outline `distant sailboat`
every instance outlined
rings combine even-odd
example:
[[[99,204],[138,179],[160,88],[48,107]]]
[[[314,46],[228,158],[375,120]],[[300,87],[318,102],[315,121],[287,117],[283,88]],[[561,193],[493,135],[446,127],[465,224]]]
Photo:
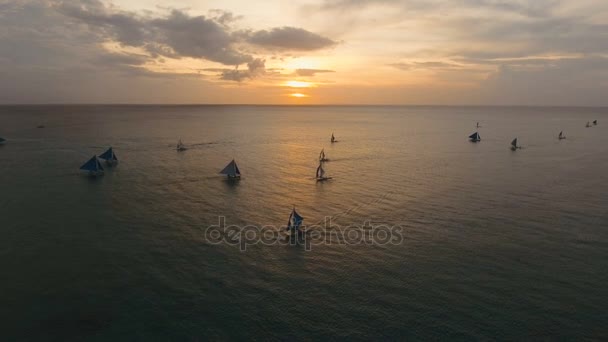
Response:
[[[511,150],[516,151],[514,150],[521,149],[521,146],[518,146],[517,143],[517,138],[516,138],[512,140],[511,145]]]
[[[331,139],[331,143],[334,143],[338,141],[336,140],[333,132],[332,131]]]
[[[479,133],[477,132],[474,133],[469,136],[470,141],[473,142],[479,142],[481,140],[480,137]]]
[[[177,144],[176,149],[178,151],[183,151],[187,150],[187,149],[184,144],[183,144],[181,139],[180,138]]]
[[[477,122],[476,127],[479,128],[480,127],[479,122]]]
[[[221,174],[228,175],[226,176],[230,179],[235,179],[240,178],[241,174],[239,169],[234,159],[219,173]]]
[[[4,144],[6,141],[6,139],[0,137],[0,144]]]
[[[98,176],[103,175],[104,171],[104,170],[96,155],[92,157],[92,158],[80,167],[80,170],[86,171],[90,176]]]
[[[331,179],[331,177],[327,177],[325,176],[325,172],[322,166],[322,163],[320,162],[318,167],[316,171],[316,180],[319,181],[323,181]]]
[[[326,158],[324,151],[324,149],[322,149],[319,155],[319,161],[321,162],[325,162],[330,160]]]
[[[108,165],[113,165],[118,164],[118,160],[114,152],[113,151],[112,147],[111,147],[98,157],[101,158],[99,159],[105,160]]]
[[[566,137],[567,136],[563,135],[563,131],[560,131],[558,138],[559,140],[566,139]]]
[[[295,205],[289,217],[287,226],[286,230],[290,231],[292,233],[297,233],[301,231],[299,229],[302,224],[303,220],[303,217],[296,212],[295,207]]]
[[[591,127],[590,123],[588,122],[587,121],[586,126],[587,128]]]
[[[597,125],[597,120],[594,120],[593,123],[594,126]]]

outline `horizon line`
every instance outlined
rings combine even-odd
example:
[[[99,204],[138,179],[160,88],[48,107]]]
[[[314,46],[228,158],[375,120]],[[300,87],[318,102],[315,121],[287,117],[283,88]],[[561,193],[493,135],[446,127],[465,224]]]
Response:
[[[21,106],[194,106],[233,106],[284,107],[327,107],[331,106],[338,107],[377,107],[381,106],[388,107],[516,107],[539,108],[608,108],[608,105],[545,105],[509,104],[271,104],[262,104],[240,103],[236,104],[224,103],[0,103],[0,107]]]

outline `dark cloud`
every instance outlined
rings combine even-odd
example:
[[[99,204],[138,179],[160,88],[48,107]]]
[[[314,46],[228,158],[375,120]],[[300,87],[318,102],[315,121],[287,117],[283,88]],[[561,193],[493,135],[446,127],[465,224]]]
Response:
[[[148,22],[154,28],[155,35],[153,38],[155,43],[159,43],[169,47],[179,55],[186,57],[200,58],[228,65],[237,65],[251,61],[253,57],[249,55],[239,52],[234,45],[235,40],[229,31],[221,24],[211,19],[202,16],[192,17],[185,13],[174,9],[169,16],[165,18],[155,19]]]
[[[264,74],[265,72],[265,60],[261,59],[255,59],[247,64],[247,70],[239,70],[236,68],[233,70],[223,70],[220,75],[220,79],[225,80],[241,82],[244,80],[254,78]]]
[[[187,57],[207,60],[227,65],[237,65],[255,62],[255,57],[241,48],[243,42],[277,50],[296,50],[305,51],[316,50],[332,46],[336,43],[330,39],[300,28],[290,27],[273,28],[268,31],[232,31],[231,24],[240,18],[229,12],[217,9],[210,11],[210,16],[192,16],[181,10],[173,9],[165,16],[158,17],[144,16],[106,6],[97,0],[87,0],[83,2],[63,1],[56,0],[54,5],[60,13],[87,26],[102,39],[116,41],[123,45],[144,48],[154,58],[161,56],[176,58]]]
[[[290,27],[280,27],[271,29],[252,32],[247,36],[247,41],[252,44],[268,48],[307,51],[318,50],[334,46],[338,43],[337,42],[322,36],[300,28]]]
[[[243,18],[243,16],[239,16],[235,15],[231,12],[219,9],[213,9],[209,11],[209,13],[213,20],[223,25],[227,26]]]
[[[228,65],[237,65],[251,61],[253,57],[238,51],[234,46],[235,40],[230,31],[224,26],[233,16],[228,12],[224,12],[214,19],[203,16],[191,16],[179,10],[172,10],[167,17],[151,18],[141,17],[133,13],[113,11],[95,2],[86,5],[62,2],[56,6],[59,11],[70,18],[77,19],[105,38],[114,40],[126,46],[143,47],[155,56],[160,55],[171,57],[188,57],[204,59]]]
[[[296,69],[295,74],[298,76],[307,76],[311,77],[316,75],[318,73],[331,73],[335,72],[334,70],[318,69]]]
[[[88,0],[80,3],[71,1],[60,1],[54,2],[56,10],[70,18],[76,19],[94,28],[99,35],[106,36],[126,45],[137,46],[143,45],[145,41],[146,28],[143,22],[132,13],[119,11],[111,11],[104,6],[100,1],[94,0]]]

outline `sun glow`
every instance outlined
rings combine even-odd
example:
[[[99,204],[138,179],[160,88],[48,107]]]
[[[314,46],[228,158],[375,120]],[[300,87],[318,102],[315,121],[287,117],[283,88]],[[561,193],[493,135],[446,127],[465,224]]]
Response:
[[[313,83],[309,82],[301,81],[297,81],[293,80],[291,81],[287,81],[285,84],[285,86],[295,88],[307,88],[312,87],[315,85]]]
[[[293,93],[289,95],[289,96],[297,98],[302,98],[309,97],[308,95],[300,93]]]

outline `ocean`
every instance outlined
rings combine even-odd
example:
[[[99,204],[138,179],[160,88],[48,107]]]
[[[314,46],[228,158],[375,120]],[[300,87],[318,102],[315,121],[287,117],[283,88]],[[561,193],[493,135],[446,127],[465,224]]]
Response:
[[[205,340],[269,339],[434,340],[608,339],[608,108],[374,106],[55,106],[0,106],[0,136],[8,140],[0,149],[0,323],[0,339],[6,341]],[[120,162],[96,180],[80,173],[79,166],[112,145]],[[308,240],[295,242],[282,236],[293,206],[303,218]],[[242,174],[241,181],[228,181],[218,172],[234,158]],[[317,183],[314,177],[321,148],[330,160],[323,165],[331,180]],[[467,136],[478,130],[482,142],[470,143]],[[179,138],[189,147],[184,153],[174,150]],[[510,151],[510,142],[516,136],[523,149]],[[586,121],[598,120],[598,125],[586,129]],[[232,228],[214,227],[221,221]],[[339,142],[330,144],[332,131]],[[561,130],[568,139],[557,140]]]

